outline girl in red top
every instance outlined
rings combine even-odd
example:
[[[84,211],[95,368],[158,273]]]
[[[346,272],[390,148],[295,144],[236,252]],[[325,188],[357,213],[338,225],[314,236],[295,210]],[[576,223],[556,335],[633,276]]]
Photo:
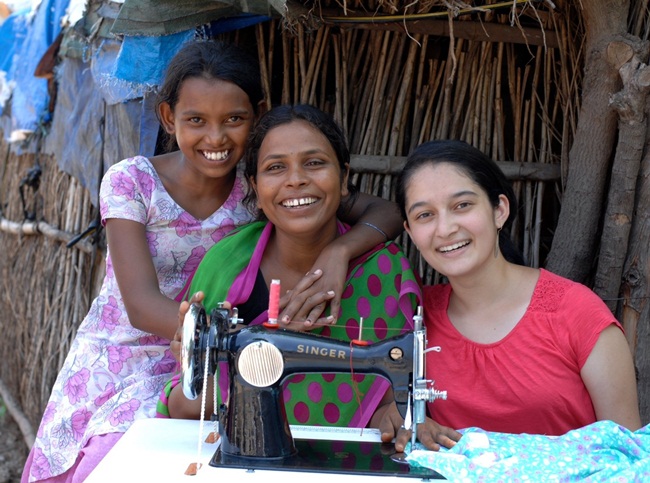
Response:
[[[398,182],[397,198],[405,219],[405,228],[426,261],[450,282],[424,288],[424,315],[429,346],[440,350],[427,353],[426,374],[438,388],[448,391],[448,400],[428,404],[429,419],[417,428],[420,441],[432,450],[452,446],[462,436],[452,428],[479,427],[488,431],[556,435],[602,420],[611,420],[634,431],[641,426],[632,357],[621,327],[605,304],[589,288],[543,270],[523,266],[510,248],[508,231],[516,212],[516,199],[510,184],[494,162],[478,150],[461,141],[433,141],[419,146],[410,156]],[[401,452],[410,436],[401,427],[402,421],[393,404],[385,404],[375,415],[371,424],[380,428],[385,441],[397,436],[396,449]]]

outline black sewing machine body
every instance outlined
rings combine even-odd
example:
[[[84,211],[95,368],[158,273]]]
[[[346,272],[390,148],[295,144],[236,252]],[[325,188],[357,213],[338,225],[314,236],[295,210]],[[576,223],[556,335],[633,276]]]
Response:
[[[401,415],[409,419],[414,403],[414,373],[423,362],[422,348],[417,345],[423,343],[422,331],[415,331],[368,345],[358,345],[312,334],[262,326],[253,326],[232,332],[236,320],[225,309],[214,309],[208,322],[204,309],[198,305],[193,305],[185,320],[182,346],[183,390],[188,398],[195,399],[203,389],[205,375],[214,375],[220,362],[228,362],[229,392],[227,404],[222,404],[217,413],[221,443],[211,462],[212,466],[231,465],[242,467],[293,467],[299,468],[312,465],[300,452],[296,445],[287,419],[282,392],[282,382],[287,376],[304,373],[346,373],[373,374],[385,378],[391,383],[396,403]],[[305,442],[301,442],[299,446],[304,449]]]

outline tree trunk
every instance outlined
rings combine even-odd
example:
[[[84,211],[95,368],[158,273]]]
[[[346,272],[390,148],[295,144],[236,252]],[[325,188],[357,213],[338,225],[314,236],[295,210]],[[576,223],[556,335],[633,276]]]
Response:
[[[617,315],[623,325],[635,358],[641,418],[644,425],[650,422],[650,349],[650,304],[647,297],[650,292],[650,256],[648,244],[650,237],[650,130],[646,133],[645,148],[645,154],[642,161],[636,191],[638,193],[632,225],[627,258],[623,274],[623,282],[621,288],[622,299],[619,304]],[[650,115],[650,99],[646,101],[646,116]]]
[[[608,57],[621,74],[624,88],[612,97],[611,104],[619,116],[619,139],[613,165],[598,262],[598,268],[594,285],[594,290],[607,304],[612,312],[616,311],[623,268],[628,248],[629,235],[632,223],[636,194],[636,188],[647,129],[647,119],[645,115],[646,99],[650,90],[650,68],[645,63],[648,57],[648,42],[613,42],[608,49]]]
[[[647,297],[650,292],[650,252],[647,245],[650,235],[650,132],[647,127],[650,108],[647,86],[648,82],[647,45],[627,33],[626,21],[631,2],[620,0],[593,0],[580,3],[584,13],[586,46],[582,102],[574,141],[569,152],[568,172],[560,214],[546,268],[576,281],[587,283],[593,267],[597,243],[602,242],[595,288],[601,297],[618,299],[616,314],[624,327],[629,345],[634,355],[642,424],[650,422],[650,304]],[[598,235],[612,149],[618,135],[618,145],[611,176],[607,215],[604,220],[602,239]],[[626,89],[615,95],[621,85],[618,70],[622,66],[621,75]],[[620,125],[616,126],[617,111],[620,116]],[[626,258],[621,274],[621,257]],[[616,113],[609,104],[611,97]]]
[[[610,42],[624,35],[627,30],[627,14],[629,10],[629,0],[591,0],[581,3],[585,24],[586,49],[582,101],[574,142],[569,153],[568,171],[561,211],[546,266],[551,271],[580,282],[585,282],[592,269],[601,217],[607,177],[617,129],[616,113],[609,106],[609,98],[622,87],[619,74],[606,60],[606,48]]]

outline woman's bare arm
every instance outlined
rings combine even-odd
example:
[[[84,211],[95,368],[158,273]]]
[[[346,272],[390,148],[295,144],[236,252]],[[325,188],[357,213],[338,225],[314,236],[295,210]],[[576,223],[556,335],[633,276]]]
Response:
[[[614,324],[602,331],[597,342],[587,360],[581,372],[582,378],[590,394],[598,420],[611,420],[633,431],[639,429],[641,425],[638,403],[637,388],[634,366],[628,344],[622,331]]]

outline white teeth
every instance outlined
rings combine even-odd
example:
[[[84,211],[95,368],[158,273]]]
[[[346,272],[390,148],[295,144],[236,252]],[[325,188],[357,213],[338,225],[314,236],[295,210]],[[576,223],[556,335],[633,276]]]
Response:
[[[316,202],[317,200],[318,199],[311,197],[307,197],[309,198],[302,198],[296,199],[286,200],[282,202],[282,206],[287,207],[295,207],[309,205]]]
[[[439,251],[445,253],[445,252],[449,252],[454,250],[465,246],[469,244],[469,241],[463,241],[465,242],[461,242],[448,246],[439,248]]]
[[[203,155],[208,159],[212,161],[219,161],[223,160],[227,157],[230,152],[230,149],[225,151],[214,152],[208,151],[202,151]]]

